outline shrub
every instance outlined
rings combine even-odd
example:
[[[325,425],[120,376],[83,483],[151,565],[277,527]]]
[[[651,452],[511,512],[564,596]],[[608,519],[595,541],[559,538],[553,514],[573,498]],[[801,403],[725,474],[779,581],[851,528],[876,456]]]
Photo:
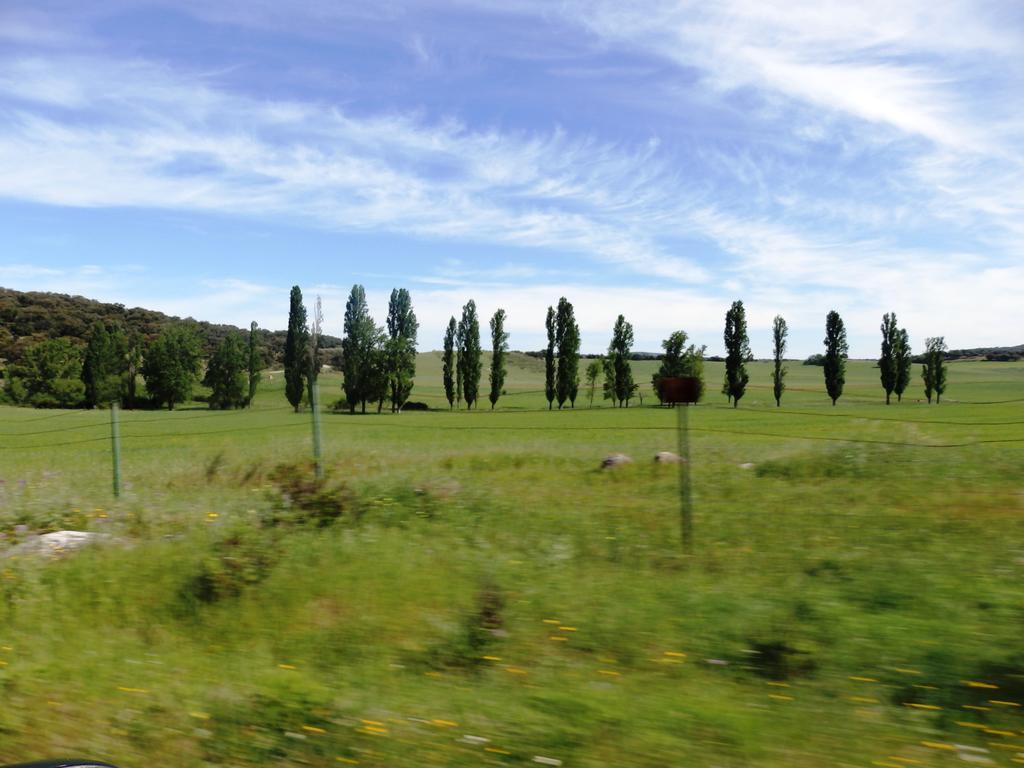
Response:
[[[270,573],[278,558],[276,541],[267,533],[251,526],[239,526],[222,533],[213,543],[209,552],[199,563],[195,572],[186,579],[179,592],[179,597],[183,606],[194,608],[196,604],[211,604],[227,598],[237,597],[248,587],[262,582]]]
[[[269,479],[277,488],[278,495],[269,518],[265,522],[272,526],[284,524],[303,525],[311,523],[319,527],[326,527],[339,518],[347,508],[353,507],[353,496],[344,483],[337,482],[333,483],[326,478],[318,479],[312,464],[281,464],[270,473]]]

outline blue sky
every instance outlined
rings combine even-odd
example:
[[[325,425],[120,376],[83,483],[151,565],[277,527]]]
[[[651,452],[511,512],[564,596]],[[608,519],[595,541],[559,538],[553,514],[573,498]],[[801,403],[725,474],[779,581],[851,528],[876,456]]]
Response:
[[[787,317],[794,357],[820,350],[826,312],[836,308],[846,320],[853,356],[876,356],[881,314],[894,310],[918,349],[926,336],[944,335],[951,347],[1024,343],[1024,6],[1017,2],[835,2],[554,0],[358,2],[68,0],[0,3],[0,286],[67,292],[216,321],[284,327],[290,285],[323,297],[326,330],[339,334],[345,296],[353,283],[363,283],[380,322],[392,286],[408,287],[421,322],[421,349],[437,348],[448,317],[473,297],[485,316],[504,306],[515,349],[542,347],[544,310],[563,294],[575,303],[587,351],[601,351],[619,312],[634,324],[638,349],[653,350],[678,327],[719,353],[724,313],[734,298],[745,300],[754,354],[768,356],[772,316]]]

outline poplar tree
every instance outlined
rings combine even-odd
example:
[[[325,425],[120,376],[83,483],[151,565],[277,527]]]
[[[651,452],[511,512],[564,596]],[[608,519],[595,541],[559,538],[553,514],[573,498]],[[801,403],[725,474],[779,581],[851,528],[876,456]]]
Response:
[[[614,363],[610,356],[606,356],[601,359],[603,378],[602,391],[603,399],[611,399],[614,408],[618,406],[615,383],[616,379],[615,368]]]
[[[455,372],[457,367],[456,348],[457,324],[455,318],[451,317],[445,333],[442,363],[443,384],[446,398],[451,409],[454,405],[456,395],[455,388]]]
[[[375,382],[375,352],[379,336],[378,331],[369,312],[364,286],[357,284],[352,287],[346,306],[344,317],[342,347],[343,388],[350,413],[354,413],[357,405],[361,406],[361,412],[365,413],[367,399],[372,399],[380,388],[372,386]]]
[[[834,310],[828,313],[826,320],[826,335],[824,341],[825,351],[823,368],[827,392],[832,401],[833,407],[842,394],[845,382],[845,374],[848,349],[845,327],[840,315]]]
[[[886,405],[890,404],[891,393],[895,390],[899,374],[899,367],[898,354],[900,341],[899,337],[900,331],[897,326],[897,319],[895,313],[885,313],[883,317],[880,329],[882,335],[881,352],[878,364],[880,371],[880,378],[886,397]]]
[[[465,337],[465,326],[461,317],[456,327],[455,342],[455,397],[456,409],[461,409],[463,398],[464,369],[463,364],[464,353],[463,348],[463,341]]]
[[[464,307],[461,323],[459,366],[462,376],[463,395],[468,409],[472,408],[477,401],[482,370],[482,352],[480,340],[480,326],[475,302],[471,298]]]
[[[258,327],[256,322],[252,320],[247,341],[247,359],[246,364],[248,379],[248,394],[246,402],[248,406],[252,405],[261,376],[261,352],[257,333]]]
[[[557,346],[557,355],[555,393],[560,410],[568,399],[573,407],[579,385],[579,352],[580,340],[579,329],[575,319],[573,305],[563,296],[559,299],[555,323],[555,339]]]
[[[928,337],[926,341],[925,363],[922,367],[922,375],[926,397],[930,405],[932,396],[935,393],[937,405],[946,386],[947,371],[944,361],[945,354],[947,347],[944,341],[944,337]]]
[[[743,302],[738,300],[733,302],[725,317],[724,344],[726,350],[724,391],[729,397],[734,407],[738,406],[739,400],[743,397],[749,378],[745,365],[751,358]]]
[[[307,316],[300,288],[296,285],[291,288],[288,326],[284,351],[284,363],[285,393],[288,401],[298,413],[303,395],[308,368],[307,363],[307,351],[308,339]]]
[[[899,330],[897,338],[897,347],[895,354],[897,365],[897,376],[894,388],[899,403],[906,388],[910,383],[912,368],[912,352],[906,328]]]
[[[787,347],[788,327],[786,321],[780,316],[776,316],[773,321],[773,389],[777,407],[781,407],[781,397],[785,388],[784,379],[787,373],[784,363],[784,355]]]
[[[624,404],[628,408],[629,399],[633,396],[635,389],[629,358],[634,339],[633,328],[631,324],[625,321],[624,315],[619,314],[614,327],[612,340],[609,346],[607,359],[609,366],[605,373],[610,369],[612,376],[611,390],[614,394],[614,399],[621,408]]]
[[[318,294],[314,307],[313,319],[310,325],[310,332],[307,336],[308,349],[307,356],[307,361],[309,365],[309,371],[307,375],[307,385],[308,403],[312,409],[315,400],[313,391],[323,364],[322,357],[322,325],[323,319],[321,298]]]
[[[493,410],[503,390],[506,373],[505,359],[508,349],[508,342],[509,334],[503,330],[506,317],[505,310],[499,308],[492,317],[490,321],[492,344],[492,355],[490,373],[490,392],[489,399]]]
[[[566,333],[566,345],[571,361],[567,364],[568,372],[567,394],[571,408],[575,409],[575,401],[578,397],[580,381],[579,376],[579,362],[580,332],[577,324],[573,322]]]
[[[549,411],[553,406],[553,402],[556,395],[556,373],[555,356],[557,340],[556,317],[555,309],[549,305],[547,312],[546,320],[547,344],[545,355],[545,395],[549,405]]]
[[[410,395],[413,387],[416,367],[416,350],[418,326],[408,289],[393,289],[390,297],[387,322],[388,339],[387,344],[388,374],[392,412],[400,411]]]
[[[596,384],[598,379],[601,375],[603,366],[601,359],[591,361],[586,370],[586,383],[588,388],[589,406],[593,408],[593,401],[596,389]]]

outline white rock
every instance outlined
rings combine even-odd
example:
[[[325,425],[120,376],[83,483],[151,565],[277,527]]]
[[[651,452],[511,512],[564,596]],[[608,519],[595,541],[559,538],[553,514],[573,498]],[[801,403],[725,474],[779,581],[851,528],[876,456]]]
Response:
[[[632,463],[632,459],[624,453],[613,453],[604,458],[601,463],[601,469],[608,469]]]
[[[655,463],[668,464],[675,464],[684,463],[686,460],[677,454],[669,451],[660,451],[655,454],[654,459]]]
[[[96,543],[110,538],[109,534],[102,534],[90,532],[67,530],[63,530],[36,536],[2,553],[6,556],[29,554],[56,556],[79,549],[87,545]]]

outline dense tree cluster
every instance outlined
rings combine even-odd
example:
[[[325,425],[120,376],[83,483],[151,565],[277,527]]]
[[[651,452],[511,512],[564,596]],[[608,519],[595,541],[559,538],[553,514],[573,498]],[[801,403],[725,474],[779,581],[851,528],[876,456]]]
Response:
[[[382,411],[385,402],[389,401],[392,412],[400,412],[412,391],[416,367],[416,351],[418,327],[409,292],[405,289],[394,289],[390,295],[386,327],[377,326],[370,314],[364,287],[358,284],[353,286],[346,303],[341,365],[345,401],[351,414],[358,408],[365,414],[367,403],[376,404],[378,412]]]
[[[140,340],[138,346],[141,350],[166,327],[184,321],[180,318],[142,308],[128,308],[120,304],[104,303],[78,296],[37,292],[21,292],[0,287],[0,360],[10,364],[20,364],[27,349],[47,339],[65,338],[78,347],[85,346],[97,321],[113,332],[117,328],[129,338],[136,337]],[[192,324],[200,340],[204,357],[212,355],[226,336],[232,333],[246,333],[248,329],[225,324],[186,320]],[[258,329],[258,340],[261,352],[260,368],[282,364],[286,332]],[[341,339],[324,335],[323,344],[325,351],[340,348]]]

